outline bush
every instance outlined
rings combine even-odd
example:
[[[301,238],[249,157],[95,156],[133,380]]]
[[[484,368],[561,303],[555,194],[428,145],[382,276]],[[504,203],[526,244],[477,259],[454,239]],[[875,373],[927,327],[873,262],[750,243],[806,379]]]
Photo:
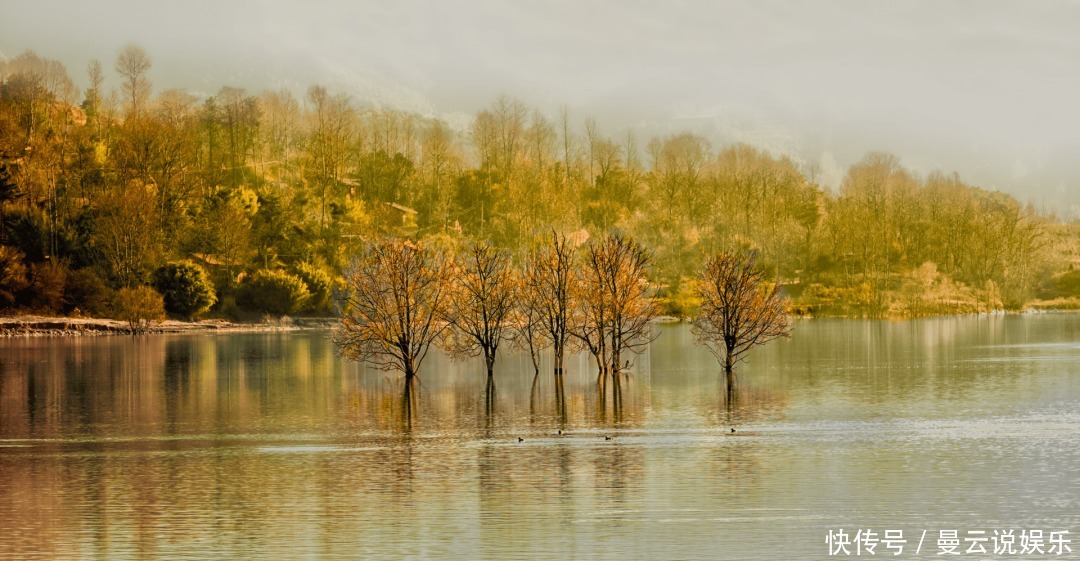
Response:
[[[67,314],[77,313],[91,317],[105,317],[109,315],[110,291],[101,278],[91,268],[85,268],[72,271],[68,273],[62,300],[63,305],[62,311]]]
[[[217,300],[213,286],[205,270],[196,264],[188,261],[165,264],[155,271],[153,277],[154,288],[162,295],[166,311],[191,319],[207,311]]]
[[[307,286],[301,278],[279,270],[260,270],[244,280],[240,287],[237,302],[242,307],[249,311],[277,315],[294,314],[305,307],[311,296]]]
[[[153,289],[147,286],[139,286],[135,288],[123,288],[117,292],[113,305],[115,318],[127,322],[132,332],[139,332],[147,330],[151,322],[159,322],[165,319],[164,301],[161,295]]]
[[[1080,270],[1069,270],[1057,275],[1053,276],[1053,285],[1057,292],[1058,296],[1065,297],[1073,297],[1080,296]]]
[[[5,246],[0,246],[0,309],[14,307],[18,299],[17,295],[27,287],[26,268],[23,262],[24,254],[16,248]]]
[[[668,296],[662,299],[661,302],[665,314],[679,318],[692,318],[696,316],[702,302],[701,298],[697,293],[695,280],[683,277],[680,280],[678,287],[673,290],[669,290]]]
[[[66,281],[67,271],[64,266],[56,263],[48,262],[46,263],[36,263],[31,265],[28,277],[29,284],[24,301],[29,303],[31,309],[36,312],[46,314],[54,314],[61,309]]]
[[[310,293],[310,297],[307,304],[301,311],[309,312],[315,314],[331,314],[331,301],[334,285],[333,280],[330,275],[320,268],[312,264],[305,262],[298,265],[295,269],[295,273],[306,285]]]

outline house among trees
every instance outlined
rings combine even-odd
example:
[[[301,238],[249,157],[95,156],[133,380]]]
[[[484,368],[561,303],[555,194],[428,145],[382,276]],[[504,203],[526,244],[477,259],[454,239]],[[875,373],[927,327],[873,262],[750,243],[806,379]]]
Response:
[[[412,208],[393,202],[386,202],[384,205],[384,222],[391,228],[399,227],[407,229],[415,229],[417,226],[417,219],[418,211]]]

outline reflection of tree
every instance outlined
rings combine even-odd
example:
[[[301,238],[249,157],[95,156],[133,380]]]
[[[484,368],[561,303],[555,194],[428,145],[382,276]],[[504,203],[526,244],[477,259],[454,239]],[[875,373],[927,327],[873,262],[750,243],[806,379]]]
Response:
[[[617,426],[622,425],[626,419],[624,412],[626,411],[624,386],[629,385],[630,379],[626,372],[612,374],[609,378],[603,378],[598,382],[596,392],[597,398],[596,417],[598,424],[605,425],[609,421]]]
[[[488,376],[486,385],[485,396],[485,414],[486,428],[490,430],[494,422],[494,418],[496,398],[496,390],[493,376]]]
[[[417,392],[414,388],[414,379],[408,376],[404,381],[404,386],[402,391],[400,417],[402,430],[406,433],[410,432],[412,428],[413,417],[417,412]]]
[[[560,426],[564,426],[567,421],[567,410],[565,384],[565,379],[561,375],[554,378],[555,394],[555,408],[557,420]]]
[[[774,419],[782,414],[781,412],[791,404],[791,390],[783,385],[746,381],[735,385],[725,384],[717,389],[713,404],[708,405],[710,416],[709,424],[725,429],[747,424],[763,419]]]

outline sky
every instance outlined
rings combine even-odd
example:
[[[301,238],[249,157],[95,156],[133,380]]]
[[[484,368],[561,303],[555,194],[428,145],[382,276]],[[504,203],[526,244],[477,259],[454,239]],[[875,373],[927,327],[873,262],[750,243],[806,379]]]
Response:
[[[498,2],[324,0],[307,2],[235,0],[164,2],[154,0],[26,1],[0,0],[0,54],[10,58],[27,49],[63,62],[76,81],[85,86],[87,61],[100,58],[115,86],[112,62],[125,43],[139,44],[154,60],[150,75],[156,91],[177,87],[207,96],[226,85],[258,90],[286,87],[300,95],[315,82],[354,96],[359,101],[437,116],[459,127],[502,93],[555,116],[564,104],[580,125],[591,115],[613,137],[634,129],[642,146],[652,136],[691,130],[708,137],[716,148],[743,141],[815,166],[826,184],[838,185],[846,168],[870,151],[889,151],[914,173],[955,172],[972,184],[1008,192],[1044,210],[1080,215],[1080,95],[1080,1],[904,1],[664,1],[606,0]]]

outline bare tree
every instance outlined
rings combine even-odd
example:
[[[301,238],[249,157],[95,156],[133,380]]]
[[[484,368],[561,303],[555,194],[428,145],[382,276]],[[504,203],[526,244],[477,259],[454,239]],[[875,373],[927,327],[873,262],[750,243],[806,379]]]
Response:
[[[597,364],[600,380],[606,375],[608,368],[608,339],[607,328],[609,323],[610,293],[606,289],[606,257],[602,246],[590,240],[586,247],[581,264],[574,269],[573,288],[576,292],[574,300],[575,306],[571,332],[593,356]]]
[[[122,78],[121,87],[124,96],[130,99],[130,108],[131,114],[138,114],[143,108],[150,95],[152,84],[146,75],[151,67],[151,60],[142,48],[133,44],[129,44],[122,48],[117,58],[115,68]]]
[[[631,239],[617,235],[609,235],[603,243],[604,267],[604,289],[609,295],[608,331],[611,349],[611,372],[616,375],[624,367],[629,365],[630,361],[623,362],[624,350],[638,355],[655,337],[650,323],[659,313],[658,305],[652,296],[652,289],[647,277],[651,259],[651,253]]]
[[[780,294],[780,284],[765,280],[754,254],[722,253],[707,258],[704,270],[699,279],[699,294],[702,300],[699,316],[694,320],[693,330],[698,341],[706,345],[724,365],[729,388],[733,386],[734,379],[733,370],[736,362],[742,359],[745,353],[776,338],[790,336],[790,323],[787,315],[789,302]]]
[[[431,345],[447,325],[442,320],[447,302],[447,265],[441,255],[420,244],[395,238],[370,243],[346,275],[346,291],[341,322],[334,335],[334,342],[345,357],[355,360],[365,360],[384,370],[397,370],[403,372],[407,382],[415,376]]]
[[[516,304],[511,313],[510,325],[512,329],[511,336],[511,341],[514,347],[528,352],[536,375],[539,375],[539,364],[540,352],[551,345],[541,320],[541,309],[530,299],[530,295],[534,294],[524,282],[524,274],[515,281],[516,297]]]
[[[553,231],[549,242],[538,245],[531,250],[526,261],[522,289],[522,306],[531,307],[544,334],[553,347],[555,376],[562,376],[564,357],[570,338],[574,310],[573,285],[574,249],[566,236]]]
[[[641,352],[652,340],[651,320],[658,314],[658,308],[652,296],[647,274],[651,256],[648,251],[632,240],[617,234],[610,234],[601,241],[588,243],[578,277],[578,313],[574,333],[590,351],[596,360],[602,377],[607,373],[617,374],[630,363],[623,361],[624,351]]]
[[[354,135],[355,114],[346,95],[342,94],[332,95],[322,86],[310,86],[307,95],[312,110],[308,113],[309,123],[307,148],[311,166],[312,179],[319,188],[320,208],[319,229],[325,229],[328,224],[327,210],[329,197],[339,182],[346,162],[347,150],[350,140]]]
[[[510,314],[514,306],[514,278],[508,255],[487,243],[476,241],[454,267],[453,276],[453,286],[446,310],[446,319],[451,328],[446,347],[453,356],[476,356],[483,353],[488,376],[492,376],[497,351],[500,344],[509,334]]]

